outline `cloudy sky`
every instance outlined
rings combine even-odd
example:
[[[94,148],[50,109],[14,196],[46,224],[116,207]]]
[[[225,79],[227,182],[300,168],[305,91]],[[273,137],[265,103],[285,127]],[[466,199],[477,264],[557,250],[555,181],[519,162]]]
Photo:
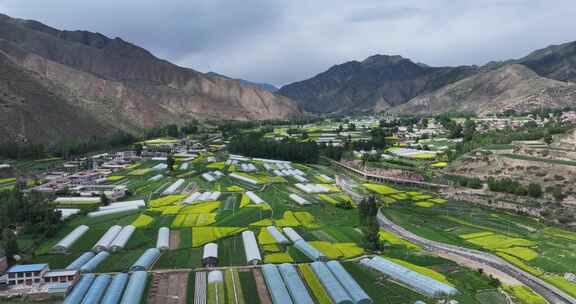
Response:
[[[576,0],[310,0],[99,0],[95,1],[67,0],[0,0],[0,12],[16,17],[37,20],[57,28],[70,30],[79,29],[99,32],[111,37],[120,37],[148,49],[158,56],[178,64],[202,71],[213,71],[233,77],[281,85],[310,77],[336,64],[352,60],[361,60],[373,54],[398,54],[429,65],[483,64],[489,61],[522,57],[532,50],[555,44],[576,40]]]

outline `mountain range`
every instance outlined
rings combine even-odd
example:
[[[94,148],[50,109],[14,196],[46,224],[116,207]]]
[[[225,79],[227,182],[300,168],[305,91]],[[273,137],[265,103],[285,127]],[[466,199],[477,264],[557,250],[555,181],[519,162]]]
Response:
[[[550,46],[533,52],[522,58],[490,63],[480,66],[432,67],[400,56],[374,55],[362,61],[352,61],[336,65],[312,78],[286,85],[279,89],[271,85],[232,78],[214,72],[204,73],[176,65],[155,56],[145,49],[119,38],[110,38],[98,33],[60,30],[35,21],[18,19],[0,14],[0,143],[46,143],[71,139],[106,136],[119,130],[134,133],[142,129],[170,124],[183,124],[193,119],[218,120],[249,120],[282,119],[302,115],[306,112],[326,113],[383,112],[402,114],[425,114],[447,112],[495,113],[510,109],[523,111],[544,107],[576,106],[576,42]]]
[[[277,92],[294,100],[306,111],[330,113],[369,112],[389,112],[401,114],[422,114],[446,112],[469,112],[479,114],[486,114],[500,112],[509,109],[524,111],[542,107],[555,107],[576,106],[576,42],[555,45],[536,51],[521,59],[490,63],[482,66],[432,67],[398,56],[374,55],[360,62],[352,61],[337,65],[311,78],[284,86]]]
[[[118,131],[135,132],[140,129],[173,123],[182,124],[194,119],[227,119],[244,120],[285,118],[303,114],[291,99],[270,92],[253,85],[243,85],[241,81],[198,72],[194,70],[178,66],[154,56],[149,51],[118,38],[112,39],[100,34],[84,31],[65,31],[56,29],[35,21],[17,19],[0,14],[0,141],[23,143],[49,142],[79,137],[102,136]]]

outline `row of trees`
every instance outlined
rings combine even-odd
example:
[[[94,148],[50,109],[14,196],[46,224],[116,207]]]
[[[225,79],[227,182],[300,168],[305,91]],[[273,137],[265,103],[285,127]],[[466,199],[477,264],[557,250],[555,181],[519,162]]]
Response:
[[[0,235],[0,247],[4,248],[8,257],[10,257],[19,252],[16,236],[16,230],[23,234],[32,235],[35,240],[40,240],[46,237],[50,237],[54,236],[61,223],[61,213],[55,210],[54,206],[50,205],[45,194],[40,193],[35,191],[23,194],[17,186],[14,190],[4,191],[0,191],[0,229],[2,232]]]
[[[317,163],[320,155],[320,150],[318,145],[314,142],[300,142],[289,139],[285,139],[279,142],[262,138],[263,133],[249,133],[235,136],[229,143],[228,149],[231,153],[240,154],[245,156],[276,159],[307,163]]]
[[[529,196],[534,198],[538,198],[542,197],[543,193],[542,187],[538,184],[534,183],[530,183],[527,187],[516,181],[509,178],[497,179],[493,177],[490,177],[487,182],[488,186],[491,191],[507,193],[525,196]]]
[[[145,129],[140,132],[140,136],[120,131],[108,136],[84,138],[85,139],[68,139],[64,141],[48,144],[26,144],[10,142],[0,144],[0,157],[19,160],[40,159],[50,157],[61,157],[66,159],[72,157],[84,155],[87,153],[95,151],[128,146],[145,139],[167,136],[177,138],[185,135],[197,133],[199,129],[199,124],[196,120],[182,126],[178,126],[173,124],[160,127]]]
[[[380,230],[379,225],[377,220],[378,206],[377,202],[374,196],[369,196],[362,199],[358,206],[359,221],[363,231],[364,237],[366,244],[366,248],[373,251],[378,251],[382,250],[382,243],[380,240],[379,232]]]

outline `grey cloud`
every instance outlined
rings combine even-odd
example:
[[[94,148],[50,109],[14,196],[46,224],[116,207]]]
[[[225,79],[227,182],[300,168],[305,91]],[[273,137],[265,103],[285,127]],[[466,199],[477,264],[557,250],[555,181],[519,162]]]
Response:
[[[432,66],[470,64],[482,64],[492,60],[501,60],[523,56],[532,50],[554,44],[576,40],[572,30],[576,25],[576,2],[572,0],[556,0],[553,4],[545,0],[353,0],[167,0],[111,0],[89,1],[67,0],[0,0],[0,11],[16,17],[34,19],[62,29],[83,29],[102,33],[112,37],[118,36],[148,49],[158,56],[188,67],[202,71],[213,71],[233,77],[280,85],[310,77],[327,69],[332,65],[352,60],[360,60],[377,53],[398,54]]]

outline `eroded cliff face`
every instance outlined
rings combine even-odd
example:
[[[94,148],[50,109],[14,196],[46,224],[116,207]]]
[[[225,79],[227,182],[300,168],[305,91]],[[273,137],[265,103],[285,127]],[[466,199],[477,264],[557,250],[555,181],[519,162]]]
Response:
[[[254,86],[244,86],[238,81],[203,74],[194,70],[183,68],[157,58],[147,51],[118,38],[110,39],[102,35],[83,31],[70,32],[57,30],[37,22],[14,19],[0,15],[0,54],[4,60],[0,61],[0,68],[4,69],[8,66],[26,75],[26,80],[44,88],[45,93],[58,99],[62,107],[69,106],[72,112],[84,118],[85,123],[91,122],[98,126],[100,135],[118,130],[133,131],[139,128],[175,123],[184,123],[194,118],[251,120],[285,118],[302,114],[299,107],[288,98],[271,93]],[[36,128],[51,128],[50,136],[31,136],[9,128],[1,131],[12,134],[9,138],[20,138],[31,142],[57,140],[69,135],[68,129],[29,122]],[[34,103],[49,102],[53,100],[39,94],[29,96],[19,87],[11,85],[10,76],[5,74],[6,87],[15,96],[26,99],[35,98]],[[4,116],[14,113],[9,111],[0,111],[0,119]],[[53,111],[48,103],[41,111]],[[39,113],[57,117],[57,113]],[[74,128],[74,120],[66,119],[72,123],[68,127]],[[87,132],[86,136],[93,135]]]
[[[394,112],[409,114],[413,114],[453,112],[466,112],[480,114],[485,114],[501,112],[507,110],[513,110],[521,112],[544,108],[559,108],[569,106],[573,106],[576,99],[576,84],[541,77],[525,66],[517,64],[507,64],[497,69],[480,73],[446,86],[432,93],[419,96],[392,110]]]

